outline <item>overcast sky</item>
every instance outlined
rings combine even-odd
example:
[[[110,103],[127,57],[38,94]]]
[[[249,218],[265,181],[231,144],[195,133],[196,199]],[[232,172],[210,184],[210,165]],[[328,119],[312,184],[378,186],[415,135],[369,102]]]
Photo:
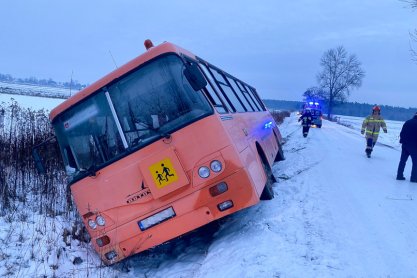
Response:
[[[352,92],[349,101],[363,102],[408,107],[417,107],[417,62],[413,62],[410,51],[410,32],[417,28],[417,13],[400,0],[339,0],[257,1],[241,0],[231,1],[217,0],[205,1],[193,0],[159,1],[124,0],[120,1],[76,0],[69,1],[41,0],[34,1],[6,0],[1,3],[0,30],[0,73],[7,73],[17,77],[51,78],[57,81],[69,81],[72,77],[82,83],[92,83],[115,68],[114,60],[120,66],[144,52],[143,41],[148,38],[156,44],[169,41],[179,45],[239,78],[256,87],[262,98],[292,100],[301,100],[303,92],[309,87],[317,85],[316,76],[320,69],[320,59],[326,50],[343,45],[349,54],[356,54],[366,73],[362,87]]]

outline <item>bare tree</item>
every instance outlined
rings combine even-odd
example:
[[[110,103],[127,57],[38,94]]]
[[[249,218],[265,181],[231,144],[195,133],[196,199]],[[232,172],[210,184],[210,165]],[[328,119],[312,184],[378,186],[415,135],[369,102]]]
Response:
[[[410,32],[411,42],[410,50],[412,54],[414,60],[417,61],[417,51],[414,47],[413,49],[413,43],[417,44],[417,29],[414,29],[414,31]],[[408,4],[413,10],[417,10],[417,0],[402,0],[402,2],[404,2]]]
[[[404,2],[408,4],[409,4],[412,9],[417,9],[417,0],[402,0],[402,2]]]
[[[303,97],[307,100],[324,100],[325,93],[322,88],[316,87],[310,87],[303,93]]]
[[[410,48],[411,54],[412,52],[413,60],[417,61],[417,51],[414,47],[413,49],[412,43],[415,42],[413,43],[417,44],[417,29],[416,29],[412,32],[410,32],[410,36],[412,41]]]
[[[321,59],[320,65],[322,66],[322,71],[317,76],[318,83],[323,90],[323,97],[328,106],[328,117],[330,117],[333,107],[336,101],[345,102],[350,94],[351,89],[360,87],[365,73],[361,68],[361,64],[355,54],[349,55],[342,45],[335,49],[331,49],[325,52]]]

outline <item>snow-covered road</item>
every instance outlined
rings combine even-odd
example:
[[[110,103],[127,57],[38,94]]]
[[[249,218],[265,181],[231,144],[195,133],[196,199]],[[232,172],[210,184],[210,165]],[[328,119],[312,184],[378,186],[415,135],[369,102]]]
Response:
[[[307,171],[295,177],[295,182],[305,186],[304,190],[310,187],[309,201],[324,218],[320,219],[314,210],[305,213],[315,219],[313,225],[321,234],[312,245],[321,250],[320,240],[323,236],[327,246],[322,246],[330,256],[320,256],[325,260],[331,260],[335,265],[329,265],[329,272],[320,273],[319,277],[328,273],[367,277],[396,276],[400,277],[417,275],[417,218],[416,213],[417,185],[406,181],[395,181],[396,171],[400,154],[395,145],[388,146],[381,144],[376,145],[371,159],[366,158],[364,153],[365,141],[357,129],[351,129],[328,122],[322,129],[313,129],[305,143],[307,147],[298,154],[304,157],[310,157],[312,161],[306,165],[315,165]],[[302,138],[298,134],[287,143],[299,145]],[[384,134],[380,136],[382,142],[387,141],[389,137]],[[388,127],[390,132],[399,132],[399,130]],[[405,173],[410,174],[409,166]],[[278,172],[282,171],[277,164]],[[278,186],[284,186],[283,182]]]

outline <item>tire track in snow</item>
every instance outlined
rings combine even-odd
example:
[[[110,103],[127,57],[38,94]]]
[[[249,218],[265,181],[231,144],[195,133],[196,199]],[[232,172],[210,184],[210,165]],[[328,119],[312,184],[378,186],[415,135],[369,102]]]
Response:
[[[338,272],[341,268],[336,249],[336,245],[330,241],[330,237],[327,232],[328,226],[332,225],[328,212],[319,206],[322,199],[320,189],[312,187],[308,181],[310,176],[312,180],[320,169],[322,161],[326,159],[327,155],[325,153],[319,156],[315,155],[318,151],[310,149],[317,139],[317,135],[321,132],[321,129],[311,129],[307,138],[303,138],[300,129],[299,134],[292,134],[284,147],[284,150],[287,156],[285,163],[280,162],[274,166],[274,174],[281,180],[278,184],[278,198],[282,199],[282,204],[283,213],[287,218],[291,220],[287,227],[277,227],[276,231],[282,234],[286,239],[290,248],[299,249],[298,255],[300,259],[298,263],[309,269],[323,269]]]

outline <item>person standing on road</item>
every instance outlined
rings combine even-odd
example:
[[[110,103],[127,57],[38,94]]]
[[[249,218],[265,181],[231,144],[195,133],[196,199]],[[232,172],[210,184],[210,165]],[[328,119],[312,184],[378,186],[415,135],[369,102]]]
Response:
[[[303,131],[303,136],[306,137],[307,137],[310,127],[312,123],[312,115],[310,109],[305,109],[303,113],[299,119],[298,121],[302,121]]]
[[[405,180],[404,174],[404,169],[409,156],[411,156],[412,162],[412,168],[410,181],[416,183],[417,183],[417,112],[413,118],[405,122],[400,133],[400,142],[402,145],[402,150],[397,172],[397,180]]]
[[[387,133],[387,129],[386,124],[384,120],[381,116],[380,114],[381,110],[379,106],[374,106],[372,110],[372,114],[366,117],[363,122],[361,132],[362,136],[366,132],[365,136],[367,145],[365,151],[366,153],[368,158],[370,157],[379,135],[380,128],[382,127],[384,133]]]

